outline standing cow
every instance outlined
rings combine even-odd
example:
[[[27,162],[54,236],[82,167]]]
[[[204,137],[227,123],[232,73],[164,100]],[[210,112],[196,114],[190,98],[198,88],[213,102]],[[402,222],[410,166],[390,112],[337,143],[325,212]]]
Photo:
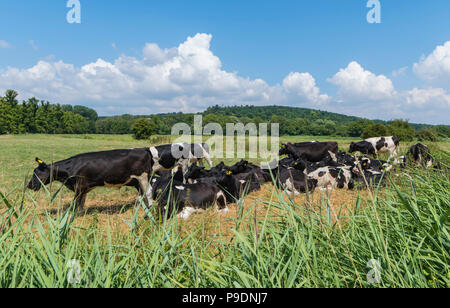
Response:
[[[74,202],[79,212],[82,212],[85,204],[87,194],[96,188],[103,187],[119,188],[125,186],[131,186],[136,188],[145,198],[146,203],[151,206],[151,196],[148,191],[149,183],[149,178],[151,174],[153,165],[152,155],[148,148],[139,149],[117,150],[82,154],[49,165],[37,158],[38,167],[34,170],[34,174],[27,187],[35,191],[39,191],[43,185],[48,185],[52,180],[61,182],[70,190],[75,193]]]
[[[210,162],[209,151],[206,145],[173,144],[175,145],[166,145],[149,148],[116,150],[81,154],[65,160],[49,165],[37,158],[38,167],[34,171],[33,176],[27,187],[36,191],[40,190],[42,184],[47,185],[53,180],[61,182],[70,190],[75,193],[74,202],[79,211],[83,211],[87,193],[98,187],[111,187],[120,188],[124,186],[131,186],[137,188],[149,208],[153,203],[153,191],[149,179],[155,173],[180,167],[185,170],[190,161],[206,159]]]
[[[356,143],[351,143],[349,151],[351,153],[358,152],[358,151],[364,154],[371,155],[375,158],[377,158],[378,154],[385,153],[389,153],[391,158],[397,156],[397,151],[400,143],[398,138],[394,136],[388,137],[378,137],[367,139],[364,141]]]
[[[279,155],[288,155],[293,158],[305,160],[311,162],[319,162],[326,158],[331,156],[334,161],[336,161],[338,152],[338,142],[309,142],[307,143],[300,143],[295,145],[290,143],[286,144],[283,144],[280,150]]]

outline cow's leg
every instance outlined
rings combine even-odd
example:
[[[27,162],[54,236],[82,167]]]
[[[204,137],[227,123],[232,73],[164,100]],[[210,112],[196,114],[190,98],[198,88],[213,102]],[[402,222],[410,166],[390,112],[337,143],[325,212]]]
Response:
[[[146,204],[149,209],[153,206],[153,189],[151,184],[150,183],[145,191],[145,196],[144,200],[146,200]]]
[[[183,161],[182,160],[181,165],[183,176],[183,184],[186,184],[186,180],[185,176],[187,173],[189,164],[189,160],[187,159]]]
[[[149,209],[152,205],[152,191],[151,189],[149,194],[149,188],[150,190],[152,186],[149,181],[149,177],[148,173],[143,173],[142,175],[138,176],[132,176],[132,178],[137,180],[138,182],[138,187],[137,187],[141,197],[143,197],[144,201],[144,202]]]
[[[74,203],[77,210],[80,214],[84,212],[84,207],[86,199],[87,192],[77,192],[74,199]]]

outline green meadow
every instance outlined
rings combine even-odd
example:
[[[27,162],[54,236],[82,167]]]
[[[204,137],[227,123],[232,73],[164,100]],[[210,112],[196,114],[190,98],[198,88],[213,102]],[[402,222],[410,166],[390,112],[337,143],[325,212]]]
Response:
[[[230,206],[230,214],[222,215],[209,211],[186,221],[171,219],[159,222],[131,189],[98,189],[88,195],[88,211],[84,217],[76,216],[71,205],[73,194],[56,182],[37,193],[26,190],[25,185],[36,165],[35,156],[47,162],[58,161],[80,153],[125,148],[145,147],[174,141],[171,137],[157,136],[145,141],[137,141],[126,135],[20,135],[0,137],[0,287],[48,287],[67,288],[90,287],[121,287],[278,288],[323,287],[367,288],[410,287],[449,288],[450,284],[449,247],[450,182],[448,169],[450,162],[450,142],[445,141],[428,144],[434,156],[442,165],[442,170],[426,169],[419,167],[393,170],[387,177],[385,186],[365,190],[320,192],[294,197],[269,185],[238,203]],[[352,138],[318,137],[281,137],[281,142],[337,140],[342,150],[347,150]],[[411,143],[401,145],[401,153],[405,153]],[[228,165],[238,159],[224,159]]]

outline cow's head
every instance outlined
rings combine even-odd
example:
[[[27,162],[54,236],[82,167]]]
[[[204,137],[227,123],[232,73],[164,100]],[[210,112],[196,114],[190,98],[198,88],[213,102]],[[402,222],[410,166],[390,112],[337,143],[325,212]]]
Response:
[[[306,169],[306,163],[305,165],[304,161],[300,160],[294,160],[296,161],[292,162],[291,167],[302,172]]]
[[[200,167],[196,164],[198,163],[195,163],[189,167],[185,175],[186,179],[197,179],[201,177],[202,173],[205,169],[205,167]]]
[[[353,153],[357,151],[358,151],[357,148],[357,147],[356,143],[353,142],[350,144],[349,153]]]
[[[30,181],[28,185],[28,188],[33,190],[35,191],[39,191],[42,186],[42,184],[46,185],[50,183],[50,166],[48,166],[45,162],[38,158],[36,158],[36,162],[38,163],[38,167],[34,170],[32,179]]]
[[[280,149],[279,154],[281,156],[285,155],[289,155],[291,152],[289,150],[288,144],[282,144]]]
[[[230,171],[234,174],[238,174],[243,173],[247,171],[247,168],[249,164],[249,162],[244,160],[241,160],[241,161],[237,163],[233,166],[227,169]]]

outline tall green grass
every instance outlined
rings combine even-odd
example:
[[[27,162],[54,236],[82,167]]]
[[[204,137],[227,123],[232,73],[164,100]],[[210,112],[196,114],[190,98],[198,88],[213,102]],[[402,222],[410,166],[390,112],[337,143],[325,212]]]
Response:
[[[241,210],[235,220],[232,239],[221,234],[204,236],[205,225],[199,225],[186,236],[180,234],[179,222],[173,219],[158,223],[148,212],[148,220],[139,220],[138,212],[143,210],[143,202],[136,208],[128,221],[129,233],[114,237],[112,227],[107,230],[100,230],[95,221],[86,229],[75,227],[74,222],[75,217],[72,207],[57,215],[37,214],[31,196],[24,190],[21,198],[14,198],[14,203],[9,196],[0,195],[0,202],[6,205],[0,215],[0,287],[177,287],[247,287],[251,288],[334,287],[450,287],[449,250],[450,181],[448,174],[448,165],[444,165],[444,171],[412,169],[403,172],[402,176],[389,178],[387,187],[374,191],[374,200],[368,203],[357,199],[346,217],[337,212],[330,212],[325,198],[320,205],[324,211],[313,211],[310,206],[287,201],[282,192],[273,190],[272,201],[262,201],[245,210],[240,204]],[[255,207],[263,205],[285,213],[277,217],[267,216],[263,219],[256,219]],[[80,275],[72,285],[67,278],[73,273],[73,259],[80,263]],[[380,266],[378,284],[367,278],[376,277],[368,262],[378,262]],[[57,198],[49,193],[48,203],[56,202]],[[442,154],[446,161],[450,161],[448,154]]]

